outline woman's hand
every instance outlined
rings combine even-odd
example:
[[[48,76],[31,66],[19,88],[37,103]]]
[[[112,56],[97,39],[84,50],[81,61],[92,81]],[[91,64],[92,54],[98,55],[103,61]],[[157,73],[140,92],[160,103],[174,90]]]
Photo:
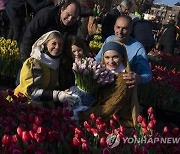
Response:
[[[140,84],[142,80],[140,75],[139,75],[134,72],[131,72],[123,74],[123,79],[127,80],[126,81],[127,86],[128,84],[128,88],[132,88],[139,84],[139,82]]]

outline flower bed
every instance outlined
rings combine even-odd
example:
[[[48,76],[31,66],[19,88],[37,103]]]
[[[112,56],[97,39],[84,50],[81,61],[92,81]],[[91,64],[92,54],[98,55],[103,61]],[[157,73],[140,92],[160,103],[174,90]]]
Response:
[[[107,153],[107,154],[114,153],[149,153],[179,153],[180,145],[178,141],[171,145],[167,140],[162,143],[162,138],[179,138],[180,136],[179,128],[175,128],[171,131],[165,126],[162,133],[156,132],[156,121],[153,109],[151,106],[148,110],[148,120],[141,116],[138,116],[137,120],[139,124],[135,129],[127,129],[120,125],[118,117],[114,114],[108,123],[104,123],[102,117],[97,117],[92,113],[89,120],[79,123],[71,119],[73,112],[67,109],[67,103],[64,103],[63,106],[56,109],[50,109],[40,108],[31,104],[26,104],[26,99],[21,93],[16,97],[11,90],[7,90],[7,94],[12,98],[12,101],[6,100],[0,91],[0,134],[1,142],[0,153],[16,153],[20,154],[27,153],[50,154],[65,153],[90,153],[94,154]]]
[[[180,63],[180,56],[174,56],[159,52],[151,52],[149,57],[153,75],[152,81],[149,84],[145,85],[141,85],[139,88],[139,99],[140,103],[150,106],[156,107],[164,109],[171,111],[180,112],[180,73],[179,69]]]
[[[21,66],[20,58],[19,54],[19,50],[18,45],[16,41],[12,41],[9,39],[7,39],[7,40],[1,37],[0,40],[0,68],[1,72],[0,70],[0,75],[7,77],[14,78],[16,77],[19,70]]]

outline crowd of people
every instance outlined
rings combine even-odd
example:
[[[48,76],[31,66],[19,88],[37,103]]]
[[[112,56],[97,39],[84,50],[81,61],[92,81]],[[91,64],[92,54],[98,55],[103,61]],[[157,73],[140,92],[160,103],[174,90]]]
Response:
[[[109,119],[113,114],[117,114],[120,118],[122,123],[125,127],[134,127],[136,124],[136,118],[139,112],[139,106],[137,98],[137,85],[148,83],[152,77],[152,73],[147,58],[147,54],[155,46],[155,42],[151,28],[148,23],[139,18],[129,15],[132,4],[129,0],[123,0],[119,5],[104,16],[97,16],[97,12],[94,12],[93,8],[90,4],[91,0],[84,0],[80,1],[74,0],[59,1],[47,0],[41,1],[32,0],[28,1],[14,0],[5,0],[0,2],[1,21],[5,22],[8,17],[7,21],[10,27],[8,32],[7,26],[1,27],[2,36],[15,40],[20,44],[20,54],[22,62],[22,68],[20,72],[20,80],[14,91],[16,95],[20,92],[26,96],[31,103],[48,108],[54,108],[62,104],[62,102],[67,102],[71,108],[79,98],[71,93],[68,89],[75,84],[75,78],[72,69],[73,62],[75,62],[82,58],[87,56],[88,46],[91,37],[88,31],[88,23],[91,16],[97,17],[92,21],[102,23],[102,35],[104,42],[102,47],[94,59],[99,63],[104,64],[107,68],[116,72],[116,79],[113,84],[109,85],[98,93],[96,101],[93,107],[79,113],[79,120],[83,120],[88,119],[89,114],[93,112],[102,117]],[[174,54],[173,50],[176,34],[175,24],[171,20],[168,25],[162,30],[158,46],[162,51]],[[27,24],[26,19],[28,11],[28,5],[35,15]],[[140,32],[139,25],[144,27],[144,32]],[[163,42],[169,36],[168,44]],[[91,9],[83,9],[88,6]],[[141,38],[144,36],[150,39]],[[8,15],[4,18],[4,14]],[[142,33],[142,35],[136,35]],[[170,38],[172,36],[174,40]],[[112,98],[118,98],[115,100]]]

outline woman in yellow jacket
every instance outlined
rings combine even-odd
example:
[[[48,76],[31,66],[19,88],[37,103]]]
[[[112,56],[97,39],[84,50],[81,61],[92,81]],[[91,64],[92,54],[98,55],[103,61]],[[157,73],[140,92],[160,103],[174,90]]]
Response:
[[[20,84],[16,87],[15,92],[14,90],[16,96],[19,92],[25,95],[29,100],[29,101],[38,105],[45,106],[45,107],[49,106],[53,107],[54,105],[55,104],[51,102],[68,102],[71,106],[75,103],[76,99],[76,97],[71,95],[70,92],[55,90],[58,86],[59,63],[60,59],[60,55],[62,51],[64,42],[62,36],[60,32],[55,30],[46,33],[39,38],[33,45],[32,47],[32,51],[29,58],[25,61],[22,67],[20,75]]]

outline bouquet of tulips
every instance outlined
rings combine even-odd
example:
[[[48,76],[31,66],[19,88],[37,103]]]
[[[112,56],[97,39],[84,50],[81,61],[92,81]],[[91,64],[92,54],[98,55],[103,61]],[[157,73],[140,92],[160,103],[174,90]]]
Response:
[[[85,91],[85,92],[92,93],[96,93],[101,86],[102,88],[102,86],[110,83],[114,81],[115,74],[113,71],[106,69],[105,65],[99,64],[92,58],[83,58],[83,59],[76,61],[78,62],[73,63],[73,69],[75,76],[75,82],[78,88],[79,88]]]
[[[17,73],[21,66],[20,59],[19,50],[17,42],[14,40],[12,41],[9,39],[6,40],[6,39],[2,37],[1,39],[0,37],[0,65],[1,75],[9,77],[16,77]]]

